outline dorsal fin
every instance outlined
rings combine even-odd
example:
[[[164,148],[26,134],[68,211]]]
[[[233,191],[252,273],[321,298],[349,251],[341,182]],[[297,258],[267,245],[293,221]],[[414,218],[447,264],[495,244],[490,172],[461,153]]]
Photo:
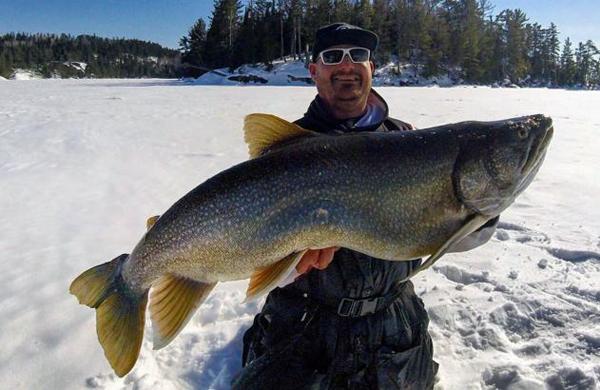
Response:
[[[276,144],[296,137],[303,136],[314,135],[315,133],[305,129],[293,123],[287,121],[274,115],[258,113],[246,115],[244,122],[244,137],[245,141],[248,145],[250,157],[255,158],[261,156],[264,151]]]

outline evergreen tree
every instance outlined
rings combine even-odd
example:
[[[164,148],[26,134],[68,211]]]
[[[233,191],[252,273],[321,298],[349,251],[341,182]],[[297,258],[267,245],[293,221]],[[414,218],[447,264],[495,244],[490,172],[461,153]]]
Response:
[[[549,28],[545,32],[545,44],[547,59],[547,65],[548,71],[549,81],[556,83],[558,81],[558,77],[560,62],[560,42],[558,36],[559,32],[557,27],[554,23],[550,23]]]
[[[344,22],[349,23],[353,18],[353,5],[351,0],[333,0],[333,18],[332,23],[340,22]]]
[[[391,54],[393,51],[393,38],[392,34],[394,21],[391,10],[390,0],[373,0],[373,12],[374,16],[372,20],[372,29],[379,37],[379,47],[375,54],[375,60],[379,63],[384,64],[391,59]]]
[[[306,0],[306,19],[304,23],[306,30],[306,41],[311,48],[313,44],[314,34],[318,28],[333,23],[332,21],[333,15],[330,0]]]
[[[206,25],[202,18],[199,18],[190,29],[187,35],[181,38],[180,43],[180,49],[182,52],[182,62],[197,66],[204,64],[204,52],[206,41]]]
[[[373,30],[373,6],[371,0],[357,0],[354,6],[352,13],[352,19],[350,20],[351,24],[359,26],[366,29]]]
[[[483,72],[481,65],[481,40],[483,36],[483,10],[477,0],[461,0],[455,2],[454,6],[456,15],[455,18],[458,18],[457,27],[454,40],[455,50],[454,50],[456,63],[460,65],[463,70],[464,78],[470,82],[475,82],[481,79]]]
[[[575,80],[576,69],[575,62],[573,58],[572,44],[569,38],[566,38],[563,48],[560,61],[560,74],[559,81],[561,85],[570,86],[574,84]]]
[[[587,87],[597,81],[594,78],[594,73],[596,69],[596,64],[597,60],[593,57],[599,53],[592,40],[588,40],[585,44],[580,42],[575,52],[576,63],[575,82],[583,86]]]
[[[254,13],[254,7],[251,1],[245,10],[243,19],[240,25],[235,41],[233,51],[235,54],[232,58],[229,64],[230,68],[235,68],[246,63],[255,64],[258,58],[256,54],[260,47],[260,39],[256,34],[255,28],[256,20],[256,16]]]
[[[506,74],[513,82],[517,82],[523,79],[527,74],[529,70],[529,64],[527,58],[526,36],[525,25],[527,18],[525,14],[519,9],[513,10],[505,10],[500,13],[498,20],[502,23],[505,46],[505,56],[506,66],[505,70]]]
[[[240,13],[242,6],[240,0],[215,0],[214,7],[209,28],[206,35],[206,41],[204,53],[204,60],[207,66],[213,68],[218,68],[230,65],[235,39],[240,23]]]
[[[279,23],[280,19],[279,11],[276,7],[274,0],[257,0],[255,6],[256,28],[255,32],[257,40],[256,44],[257,60],[269,66],[272,62],[280,53],[280,27]]]
[[[527,33],[528,41],[527,45],[529,49],[528,54],[530,65],[530,75],[537,80],[544,80],[547,75],[547,64],[548,60],[547,55],[547,50],[545,40],[545,32],[538,23],[536,23],[527,26]]]

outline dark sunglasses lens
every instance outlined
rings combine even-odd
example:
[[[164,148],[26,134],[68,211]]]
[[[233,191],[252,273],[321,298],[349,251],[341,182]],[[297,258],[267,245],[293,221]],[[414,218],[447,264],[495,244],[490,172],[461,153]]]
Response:
[[[365,62],[369,60],[369,51],[366,49],[360,48],[357,48],[350,50],[350,54],[353,61],[356,62]]]
[[[335,64],[341,62],[343,55],[343,50],[334,49],[332,50],[323,51],[322,54],[322,59],[324,64]]]

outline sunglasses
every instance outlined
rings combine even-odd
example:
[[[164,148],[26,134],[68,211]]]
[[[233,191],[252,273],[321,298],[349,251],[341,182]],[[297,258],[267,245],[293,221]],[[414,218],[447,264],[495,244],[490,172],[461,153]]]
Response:
[[[348,55],[353,63],[361,63],[368,62],[370,57],[370,50],[362,47],[353,47],[349,48],[334,48],[325,50],[319,53],[318,59],[319,57],[324,65],[336,65],[341,63],[346,55]]]

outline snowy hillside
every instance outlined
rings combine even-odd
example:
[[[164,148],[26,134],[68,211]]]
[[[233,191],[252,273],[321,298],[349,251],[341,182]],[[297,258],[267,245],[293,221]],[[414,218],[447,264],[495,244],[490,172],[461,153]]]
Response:
[[[3,82],[0,91],[0,251],[3,255],[0,267],[0,389],[225,389],[240,366],[241,338],[262,303],[242,304],[246,281],[219,284],[182,333],[165,349],[153,352],[149,326],[135,370],[121,380],[113,374],[96,339],[94,312],[67,293],[69,282],[83,270],[131,250],[144,231],[146,217],[163,212],[182,195],[216,173],[248,157],[241,130],[243,116],[252,112],[269,112],[291,120],[300,117],[315,94],[315,87],[216,87],[166,80],[36,80]],[[440,363],[438,390],[489,389],[596,389],[600,384],[600,162],[600,92],[534,89],[448,88],[381,88],[377,90],[386,98],[393,114],[420,127],[471,119],[491,120],[536,113],[549,114],[555,121],[555,135],[545,163],[533,184],[502,217],[500,227],[491,242],[466,254],[446,255],[435,267],[416,278],[415,285],[430,314],[436,361]],[[289,77],[281,70],[282,81]]]

